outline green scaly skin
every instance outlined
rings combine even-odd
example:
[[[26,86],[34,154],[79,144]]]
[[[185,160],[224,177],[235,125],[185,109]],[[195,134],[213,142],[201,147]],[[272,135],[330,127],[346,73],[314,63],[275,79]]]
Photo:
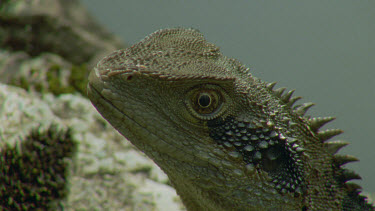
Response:
[[[106,120],[133,144],[151,158],[167,175],[188,210],[374,210],[359,193],[359,186],[346,181],[360,178],[353,172],[345,169],[340,166],[357,159],[351,156],[336,155],[337,151],[348,143],[337,141],[326,141],[332,137],[341,133],[341,130],[318,131],[320,127],[334,119],[330,117],[322,118],[309,118],[303,116],[312,103],[292,106],[300,97],[292,97],[293,90],[284,94],[284,89],[273,90],[275,83],[268,84],[252,76],[250,70],[237,61],[223,56],[218,47],[206,41],[198,30],[177,28],[157,31],[128,49],[117,51],[102,59],[89,75],[88,95],[93,104]]]

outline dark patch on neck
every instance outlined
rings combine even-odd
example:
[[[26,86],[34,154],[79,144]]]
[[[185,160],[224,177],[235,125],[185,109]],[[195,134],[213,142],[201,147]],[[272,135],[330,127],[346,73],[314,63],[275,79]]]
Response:
[[[232,117],[228,117],[224,119],[220,118],[208,121],[208,125],[210,132],[210,136],[216,143],[225,147],[230,152],[234,151],[241,154],[245,163],[248,167],[267,172],[271,177],[277,191],[282,194],[288,193],[293,193],[297,196],[301,195],[305,190],[305,185],[303,171],[302,160],[300,159],[301,153],[295,139],[285,137],[274,130],[268,127],[257,124],[250,120],[245,120],[239,121]]]

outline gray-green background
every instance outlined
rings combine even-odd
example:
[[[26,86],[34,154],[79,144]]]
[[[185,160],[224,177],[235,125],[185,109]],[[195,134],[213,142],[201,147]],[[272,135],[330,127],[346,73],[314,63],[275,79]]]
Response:
[[[337,138],[352,142],[341,152],[357,156],[362,162],[346,165],[355,170],[364,178],[360,183],[366,192],[375,192],[375,110],[375,1],[332,0],[328,1],[324,0],[308,1],[304,0],[264,1],[205,0],[173,1],[137,0],[129,1],[111,0],[107,1],[97,0],[83,0],[86,6],[97,19],[126,42],[133,44],[157,29],[180,26],[198,28],[209,41],[221,47],[222,52],[227,56],[238,59],[252,69],[253,75],[269,82],[278,81],[278,85],[297,90],[295,94],[304,97],[304,101],[311,101],[317,104],[309,113],[314,116],[334,115],[338,119],[325,128],[341,128],[346,132]]]

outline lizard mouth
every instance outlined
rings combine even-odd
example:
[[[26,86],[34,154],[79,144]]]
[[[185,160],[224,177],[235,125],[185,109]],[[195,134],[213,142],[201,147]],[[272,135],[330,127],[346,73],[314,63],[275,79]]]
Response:
[[[89,82],[87,86],[87,93],[89,98],[94,106],[105,119],[119,132],[142,151],[146,153],[148,156],[153,157],[147,151],[159,152],[165,156],[171,157],[172,153],[174,158],[169,159],[176,159],[185,163],[185,164],[194,163],[204,168],[208,165],[207,161],[200,161],[192,154],[175,145],[172,145],[161,136],[158,134],[148,129],[141,121],[137,121],[137,116],[133,117],[129,115],[113,103],[107,97],[113,94],[109,88],[105,88],[105,83],[100,72],[96,68],[90,72],[89,78]],[[104,72],[104,77],[108,76]]]
[[[139,128],[145,131],[145,133],[150,134],[156,135],[154,134],[141,124],[130,116],[128,115],[111,102],[106,96],[111,94],[112,92],[104,87],[104,82],[102,78],[103,75],[99,72],[97,68],[90,72],[89,78],[89,82],[87,88],[87,93],[89,98],[94,106],[105,119],[117,130],[122,133],[119,128],[121,128],[120,122],[116,121],[112,122],[111,120],[116,118],[117,119],[122,119],[121,123],[125,124],[127,122],[131,122],[131,125]],[[158,139],[162,140],[159,136]]]

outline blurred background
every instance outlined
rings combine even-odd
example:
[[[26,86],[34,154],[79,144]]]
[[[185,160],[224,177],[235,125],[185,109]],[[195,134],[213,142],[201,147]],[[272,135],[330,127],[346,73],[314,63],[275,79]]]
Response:
[[[307,114],[314,116],[336,116],[337,120],[324,128],[342,128],[346,133],[335,138],[351,142],[351,144],[342,150],[340,154],[351,154],[362,160],[358,163],[347,164],[347,167],[354,170],[362,176],[363,181],[359,181],[365,192],[375,193],[375,41],[375,1],[334,0],[330,1],[290,1],[234,1],[218,0],[162,1],[144,0],[120,1],[82,0],[91,13],[112,32],[129,44],[134,44],[149,34],[161,28],[178,27],[190,27],[198,29],[205,35],[206,39],[220,47],[224,55],[237,59],[252,69],[253,75],[267,82],[278,81],[278,86],[296,90],[295,95],[302,96],[304,102],[313,102],[317,104]]]

